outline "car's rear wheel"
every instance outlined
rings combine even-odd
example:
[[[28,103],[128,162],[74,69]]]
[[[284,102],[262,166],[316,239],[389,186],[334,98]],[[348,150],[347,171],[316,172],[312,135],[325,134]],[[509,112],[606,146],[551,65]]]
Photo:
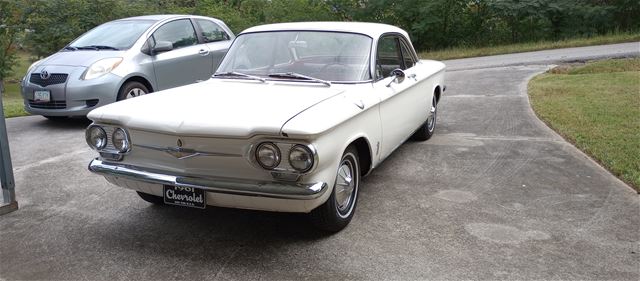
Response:
[[[152,195],[150,194],[137,191],[137,193],[143,200],[148,202],[151,203],[159,205],[164,205],[164,201],[163,197]]]
[[[436,124],[437,110],[437,103],[436,96],[434,95],[427,119],[412,136],[414,140],[421,141],[425,141],[431,138],[434,133]]]
[[[119,101],[136,97],[148,94],[149,92],[148,88],[143,84],[139,82],[135,81],[129,81],[123,85],[118,94],[117,100]]]
[[[355,209],[357,202],[359,188],[360,178],[359,160],[357,152],[354,146],[349,146],[344,153],[342,157],[337,171],[336,180],[331,195],[325,203],[314,210],[311,213],[314,224],[320,229],[330,232],[337,232],[346,227],[354,216]]]

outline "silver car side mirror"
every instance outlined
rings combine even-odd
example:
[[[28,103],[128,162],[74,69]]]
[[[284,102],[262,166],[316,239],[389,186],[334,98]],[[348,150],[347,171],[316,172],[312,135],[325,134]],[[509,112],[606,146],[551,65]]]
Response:
[[[157,41],[155,46],[152,49],[152,54],[156,54],[173,50],[173,43],[169,41]]]
[[[395,69],[390,73],[392,78],[390,82],[386,86],[386,87],[390,87],[392,83],[396,83],[399,84],[403,82],[406,76],[403,70],[399,69]]]

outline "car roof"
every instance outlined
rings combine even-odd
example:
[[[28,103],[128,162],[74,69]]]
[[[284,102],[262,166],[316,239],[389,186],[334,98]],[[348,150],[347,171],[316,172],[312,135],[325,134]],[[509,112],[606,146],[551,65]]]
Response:
[[[240,34],[257,32],[280,31],[294,30],[299,31],[303,30],[314,31],[331,31],[355,33],[363,34],[373,38],[377,38],[386,33],[400,33],[409,39],[407,32],[402,29],[391,25],[378,23],[356,22],[293,22],[291,23],[281,23],[262,25],[249,28],[241,32]]]
[[[163,14],[161,15],[152,15],[138,16],[119,19],[117,20],[143,20],[160,21],[173,18],[192,17],[198,17],[196,16],[191,15],[171,14]]]

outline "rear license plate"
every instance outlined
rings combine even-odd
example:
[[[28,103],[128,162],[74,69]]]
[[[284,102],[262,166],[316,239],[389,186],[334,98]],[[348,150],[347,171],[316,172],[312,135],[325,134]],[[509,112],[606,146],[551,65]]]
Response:
[[[50,91],[44,90],[37,90],[35,91],[34,92],[34,102],[43,103],[50,102]]]
[[[206,195],[204,190],[196,188],[164,185],[163,195],[164,199],[164,203],[174,205],[196,208],[204,209],[206,206]]]

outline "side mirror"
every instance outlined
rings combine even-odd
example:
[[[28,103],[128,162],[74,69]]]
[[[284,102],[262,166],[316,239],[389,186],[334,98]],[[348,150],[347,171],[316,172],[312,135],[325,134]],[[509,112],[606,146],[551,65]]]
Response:
[[[390,82],[386,86],[386,87],[390,87],[392,83],[396,82],[398,84],[402,83],[404,80],[406,76],[403,70],[399,69],[395,69],[390,73],[392,78]]]
[[[152,48],[151,49],[151,53],[155,55],[156,54],[173,50],[173,43],[168,41],[157,41],[154,47]]]

